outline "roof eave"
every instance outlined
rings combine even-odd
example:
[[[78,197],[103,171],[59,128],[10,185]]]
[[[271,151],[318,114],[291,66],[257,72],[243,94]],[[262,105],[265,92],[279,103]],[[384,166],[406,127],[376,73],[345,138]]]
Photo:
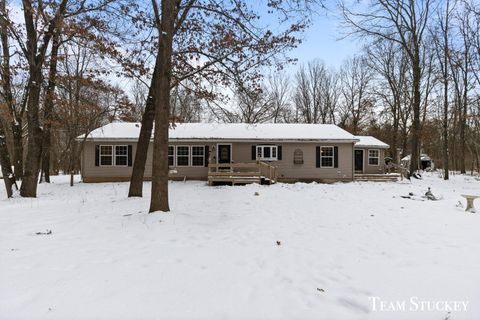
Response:
[[[356,143],[355,147],[360,148],[374,148],[387,149],[391,146],[385,145],[357,145]]]

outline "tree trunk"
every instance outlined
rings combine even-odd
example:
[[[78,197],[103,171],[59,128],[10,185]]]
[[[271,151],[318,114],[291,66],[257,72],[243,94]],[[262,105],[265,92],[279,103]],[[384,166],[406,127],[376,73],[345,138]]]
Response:
[[[476,163],[476,168],[477,172],[480,172],[480,158],[478,150],[479,149],[475,147],[474,150],[475,159]]]
[[[21,116],[17,118],[17,115],[11,87],[10,56],[8,33],[6,21],[8,13],[6,9],[6,0],[0,0],[0,11],[4,18],[0,20],[0,27],[2,50],[2,67],[1,71],[3,92],[4,101],[11,115],[11,124],[13,139],[14,150],[13,151],[14,169],[16,178],[23,176],[23,158],[22,135],[22,121]],[[5,127],[2,128],[5,134]],[[3,122],[1,126],[5,125]]]
[[[468,50],[465,46],[465,53],[464,58],[465,62],[463,78],[463,95],[462,104],[460,112],[462,115],[461,119],[462,119],[460,126],[460,140],[461,138],[460,145],[461,150],[460,153],[461,158],[460,161],[460,172],[465,175],[466,171],[466,130],[468,114],[468,84],[469,86],[468,79],[468,67],[469,69],[468,60]]]
[[[12,122],[13,144],[13,151],[14,167],[15,175],[16,179],[21,179],[23,176],[23,149],[22,126],[23,122],[22,119],[18,119]]]
[[[449,180],[449,150],[448,127],[448,77],[444,79],[444,103],[443,128],[443,158],[444,176],[444,180]],[[445,68],[447,68],[447,66],[445,63]]]
[[[42,169],[44,176],[45,182],[50,183],[50,165],[51,143],[51,128],[53,119],[54,97],[56,84],[57,62],[59,45],[59,35],[57,31],[53,37],[50,61],[50,66],[48,78],[48,85],[46,90],[44,106],[44,125],[42,147]]]
[[[155,107],[154,102],[155,90],[154,92],[157,74],[157,66],[159,63],[159,59],[157,59],[149,90],[148,96],[146,101],[145,110],[142,119],[140,133],[137,145],[135,157],[132,170],[132,174],[130,182],[128,197],[142,197],[143,191],[143,181],[146,161],[153,128],[153,125],[155,117]]]
[[[27,119],[28,128],[27,151],[23,178],[20,190],[21,197],[36,197],[38,177],[41,153],[42,135],[39,120],[39,109],[40,93],[42,77],[41,74],[41,67],[31,66],[30,69],[30,74],[31,78],[29,91]]]
[[[448,44],[449,10],[449,1],[447,0],[446,5],[445,18],[446,16],[444,35],[444,51],[443,64],[444,96],[444,104],[443,125],[443,158],[444,176],[444,180],[449,180],[449,154],[448,119],[448,89],[449,85],[448,74],[448,63],[449,49]]]
[[[157,80],[155,84],[154,90],[156,94],[154,99],[155,105],[155,122],[154,141],[153,158],[151,199],[149,212],[162,211],[169,211],[168,192],[168,145],[170,101],[170,94],[172,67],[172,51],[174,31],[175,13],[175,0],[162,0],[161,17],[161,28],[158,28],[160,35],[158,55],[160,56],[160,64],[157,71]]]
[[[40,95],[42,82],[42,69],[45,59],[46,52],[52,37],[57,30],[59,24],[59,20],[65,13],[68,0],[63,0],[58,4],[58,8],[55,12],[53,18],[49,21],[47,31],[43,34],[43,39],[40,46],[38,46],[38,35],[34,15],[34,8],[31,0],[22,0],[25,25],[25,33],[27,38],[25,52],[29,67],[28,103],[27,104],[27,120],[28,128],[27,151],[23,178],[20,193],[22,197],[36,197],[38,176],[40,164],[42,139],[42,131],[40,127],[39,114]]]
[[[400,100],[396,95],[394,102],[395,106],[393,110],[393,131],[392,136],[393,134],[392,140],[392,144],[391,151],[393,162],[396,162],[398,157],[397,152],[398,154],[398,141],[399,121],[399,112],[400,104]],[[398,165],[400,164],[399,162]]]
[[[71,138],[71,148],[69,158],[69,162],[70,182],[70,186],[73,187],[74,183],[75,164],[76,152],[77,147],[75,138]]]
[[[2,119],[0,119],[0,164],[8,198],[12,197],[13,193],[12,187],[14,186],[16,187],[15,177],[12,171],[12,168],[9,153],[7,146],[6,140],[6,136]]]
[[[421,70],[419,49],[417,48],[415,52],[415,57],[413,60],[413,95],[414,93],[413,102],[413,110],[412,133],[411,153],[410,166],[410,176],[419,168],[419,151],[421,135],[420,119],[421,99],[421,94],[420,90],[421,82]]]

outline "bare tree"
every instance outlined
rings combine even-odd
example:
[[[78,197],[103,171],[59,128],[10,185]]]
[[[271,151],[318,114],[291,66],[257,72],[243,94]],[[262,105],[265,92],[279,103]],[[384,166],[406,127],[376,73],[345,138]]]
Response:
[[[256,88],[247,88],[239,84],[235,92],[236,109],[234,112],[236,115],[236,122],[251,123],[261,123],[270,121],[273,117],[273,101],[266,88],[262,87]]]
[[[341,90],[343,98],[342,103],[342,118],[341,126],[349,130],[356,135],[361,133],[366,122],[368,116],[373,109],[374,105],[374,98],[372,94],[371,86],[373,78],[373,74],[368,65],[365,57],[356,56],[345,61],[341,68],[340,74],[341,80]]]
[[[25,63],[25,67],[28,71],[28,81],[25,86],[25,109],[27,124],[27,144],[22,183],[19,193],[24,197],[36,197],[38,175],[40,170],[40,162],[42,155],[42,146],[45,145],[45,152],[43,152],[45,166],[44,171],[48,171],[51,130],[51,118],[55,88],[55,80],[58,49],[60,45],[60,34],[76,33],[79,38],[99,39],[84,21],[90,22],[90,28],[95,30],[104,29],[105,24],[94,17],[93,13],[102,9],[114,0],[95,0],[89,1],[73,0],[45,1],[22,0],[24,23],[18,24],[10,20],[4,9],[0,14],[3,24],[11,38],[15,40],[15,45],[20,57],[20,61]],[[48,84],[44,87],[44,71],[47,64],[49,60],[49,67]],[[14,134],[18,130],[18,125],[13,128]],[[74,20],[80,15],[84,15],[80,19]],[[76,27],[77,32],[69,30]],[[43,124],[41,111],[43,105]],[[66,24],[70,28],[65,28]]]
[[[460,43],[455,47],[450,48],[448,57],[454,91],[454,98],[456,113],[455,112],[459,133],[459,157],[454,161],[460,164],[460,173],[466,173],[466,165],[465,161],[466,157],[467,129],[468,114],[469,92],[472,88],[474,79],[472,74],[471,53],[472,48],[468,28],[471,18],[469,12],[463,6],[462,11],[457,12],[457,29],[460,36]]]
[[[413,119],[412,120],[412,136],[411,151],[410,174],[419,168],[419,152],[421,136],[421,127],[420,122],[422,98],[421,90],[422,80],[422,56],[425,44],[425,35],[431,14],[431,10],[435,7],[435,0],[379,0],[377,1],[372,1],[368,11],[354,11],[342,1],[339,4],[345,25],[351,30],[350,34],[375,38],[379,38],[399,44],[407,54],[412,71],[412,85],[411,89],[413,97],[412,102]]]
[[[134,107],[135,113],[135,121],[141,121],[142,115],[144,112],[148,94],[148,85],[138,79],[135,79],[131,88],[130,92],[132,96],[133,101],[132,102]]]
[[[433,31],[432,37],[434,41],[436,54],[441,76],[441,82],[443,82],[443,118],[442,127],[443,149],[442,155],[443,157],[444,180],[449,180],[449,130],[448,126],[449,114],[449,77],[450,79],[449,64],[450,48],[449,44],[450,28],[449,30],[451,15],[454,9],[454,6],[450,7],[450,0],[446,0],[444,11],[443,13],[439,13],[438,21],[439,21],[438,29]]]
[[[341,94],[341,81],[339,74],[333,69],[327,69],[326,75],[324,80],[321,84],[320,88],[323,104],[321,115],[322,119],[322,123],[327,123],[336,124],[336,115],[337,115],[340,102]]]
[[[189,81],[185,81],[185,82],[175,87],[172,91],[171,109],[170,113],[172,118],[176,121],[187,122],[200,122],[202,118],[203,106],[201,97],[198,94],[198,92]]]
[[[272,115],[271,119],[274,123],[285,122],[289,122],[289,113],[291,109],[290,90],[290,81],[289,76],[282,72],[275,74],[276,75],[271,74],[268,79],[268,89],[271,101],[271,111]]]
[[[0,162],[1,170],[6,189],[7,197],[12,197],[13,193],[13,186],[17,187],[14,175],[12,171],[10,156],[7,146],[6,139],[6,135],[4,127],[4,122],[3,118],[0,113]]]
[[[399,145],[400,116],[403,109],[411,107],[406,100],[405,89],[408,79],[408,69],[407,58],[402,48],[395,43],[390,42],[383,39],[379,39],[372,44],[366,47],[367,61],[368,65],[376,72],[378,80],[374,90],[376,96],[378,96],[385,106],[382,112],[386,112],[391,123],[392,130],[389,135],[390,150],[394,160],[397,159],[397,149]]]
[[[165,43],[169,47],[170,39],[176,50],[171,50],[175,57],[168,72],[159,70],[170,65],[171,58],[165,56],[159,59],[160,50],[158,51],[156,64],[150,88],[163,87],[156,76],[172,76],[171,89],[186,79],[199,78],[207,82],[218,82],[225,86],[232,84],[236,77],[242,76],[246,83],[260,77],[259,67],[269,64],[274,56],[297,44],[298,40],[293,36],[304,29],[307,21],[300,16],[306,10],[306,1],[278,1],[269,3],[271,10],[280,12],[282,17],[289,16],[293,22],[276,34],[254,25],[259,16],[242,1],[214,1],[176,0],[173,4],[166,0],[161,2],[162,10],[154,9],[159,5],[152,1],[159,38],[159,49]],[[137,148],[129,192],[129,196],[141,196],[146,155],[155,118],[154,152],[156,161],[167,163],[168,124],[170,108],[170,93],[165,90],[150,90],[151,103],[147,101]],[[154,164],[152,190],[153,195],[150,210],[168,211],[168,165]],[[161,25],[167,21],[174,24],[171,34]],[[167,9],[172,11],[174,23],[170,21],[170,16],[163,18],[163,14],[170,15]],[[153,110],[154,105],[159,106],[162,105],[162,114],[158,115],[158,109]],[[157,104],[159,98],[162,102]],[[170,53],[166,50],[163,54]],[[168,104],[168,110],[164,109]]]
[[[316,60],[315,61],[309,62],[307,66],[301,66],[295,75],[296,81],[294,96],[295,107],[298,113],[300,122],[311,123],[321,123],[324,115],[327,113],[324,109],[321,87],[326,78],[326,68],[323,62]]]
[[[27,114],[28,132],[26,160],[24,165],[24,174],[20,190],[21,197],[36,197],[37,185],[41,153],[42,139],[42,130],[40,126],[40,116],[39,111],[41,88],[43,80],[42,69],[45,61],[47,50],[63,16],[67,9],[67,4],[68,0],[63,0],[56,5],[52,5],[52,13],[48,14],[42,6],[35,8],[31,0],[22,0],[26,31],[26,39],[25,43],[12,27],[10,31],[14,33],[25,56],[28,63],[29,73]],[[46,19],[44,22],[45,28],[42,38],[37,29],[37,14]]]
[[[327,68],[323,62],[318,60],[314,60],[300,67],[295,76],[296,80],[293,95],[293,100],[297,121],[308,123],[335,123],[337,110],[339,105],[339,100],[341,95],[340,88],[340,80],[339,75],[332,69]]]
[[[91,131],[105,123],[117,112],[118,108],[107,101],[113,93],[118,94],[118,89],[107,84],[100,80],[95,79],[95,71],[97,63],[96,57],[85,43],[70,43],[62,48],[61,53],[63,58],[59,67],[60,73],[57,77],[57,93],[54,107],[52,111],[52,132],[56,132],[59,136],[55,142],[61,147],[59,157],[65,172],[70,173],[70,185],[73,186],[73,175],[79,171],[79,158],[86,138]],[[83,136],[83,140],[79,140],[78,136]]]
[[[8,111],[8,116],[4,116],[4,121],[8,121],[10,123],[13,140],[13,163],[16,178],[21,178],[23,175],[23,151],[22,130],[23,116],[25,111],[26,103],[27,89],[24,93],[24,98],[16,99],[13,88],[12,80],[13,76],[12,71],[10,46],[9,35],[9,25],[10,21],[7,9],[6,8],[6,0],[0,0],[0,28],[2,52],[2,65],[0,74],[1,76],[2,89],[1,94]],[[4,130],[6,135],[8,130]]]

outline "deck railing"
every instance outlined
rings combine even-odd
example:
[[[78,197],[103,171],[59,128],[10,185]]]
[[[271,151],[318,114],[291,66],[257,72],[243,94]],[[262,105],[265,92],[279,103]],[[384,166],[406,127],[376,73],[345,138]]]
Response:
[[[268,179],[270,183],[275,183],[277,180],[277,169],[276,167],[262,161],[255,161],[257,162],[245,163],[223,163],[209,164],[208,167],[209,168],[208,173],[209,181],[218,180],[226,181],[231,179],[233,184],[235,179],[243,181],[248,181],[249,178],[252,182],[261,181],[261,179]]]
[[[257,161],[258,164],[260,168],[261,175],[266,178],[275,183],[277,180],[277,167],[271,165],[262,161]]]

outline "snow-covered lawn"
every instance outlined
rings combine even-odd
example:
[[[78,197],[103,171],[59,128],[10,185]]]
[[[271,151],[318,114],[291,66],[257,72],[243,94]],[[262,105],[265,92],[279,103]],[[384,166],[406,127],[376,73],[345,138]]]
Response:
[[[446,183],[433,173],[413,182],[386,183],[290,184],[209,187],[203,182],[171,182],[170,187],[171,213],[147,214],[148,199],[127,199],[128,183],[78,184],[68,187],[68,177],[56,177],[53,184],[40,184],[38,199],[5,199],[3,181],[0,187],[0,319],[338,319],[480,319],[480,214],[465,213],[458,203],[466,204],[461,193],[480,193],[480,181],[468,176],[455,176]],[[430,302],[437,309],[443,309],[446,301],[468,303],[466,311],[413,311],[420,300]],[[435,195],[444,195],[441,201],[417,201],[401,198],[410,192],[423,196],[429,186]],[[388,311],[398,300],[396,307],[405,311]],[[388,307],[380,311],[380,299]],[[145,189],[149,194],[150,184],[145,182]],[[35,234],[51,230],[51,234]]]

